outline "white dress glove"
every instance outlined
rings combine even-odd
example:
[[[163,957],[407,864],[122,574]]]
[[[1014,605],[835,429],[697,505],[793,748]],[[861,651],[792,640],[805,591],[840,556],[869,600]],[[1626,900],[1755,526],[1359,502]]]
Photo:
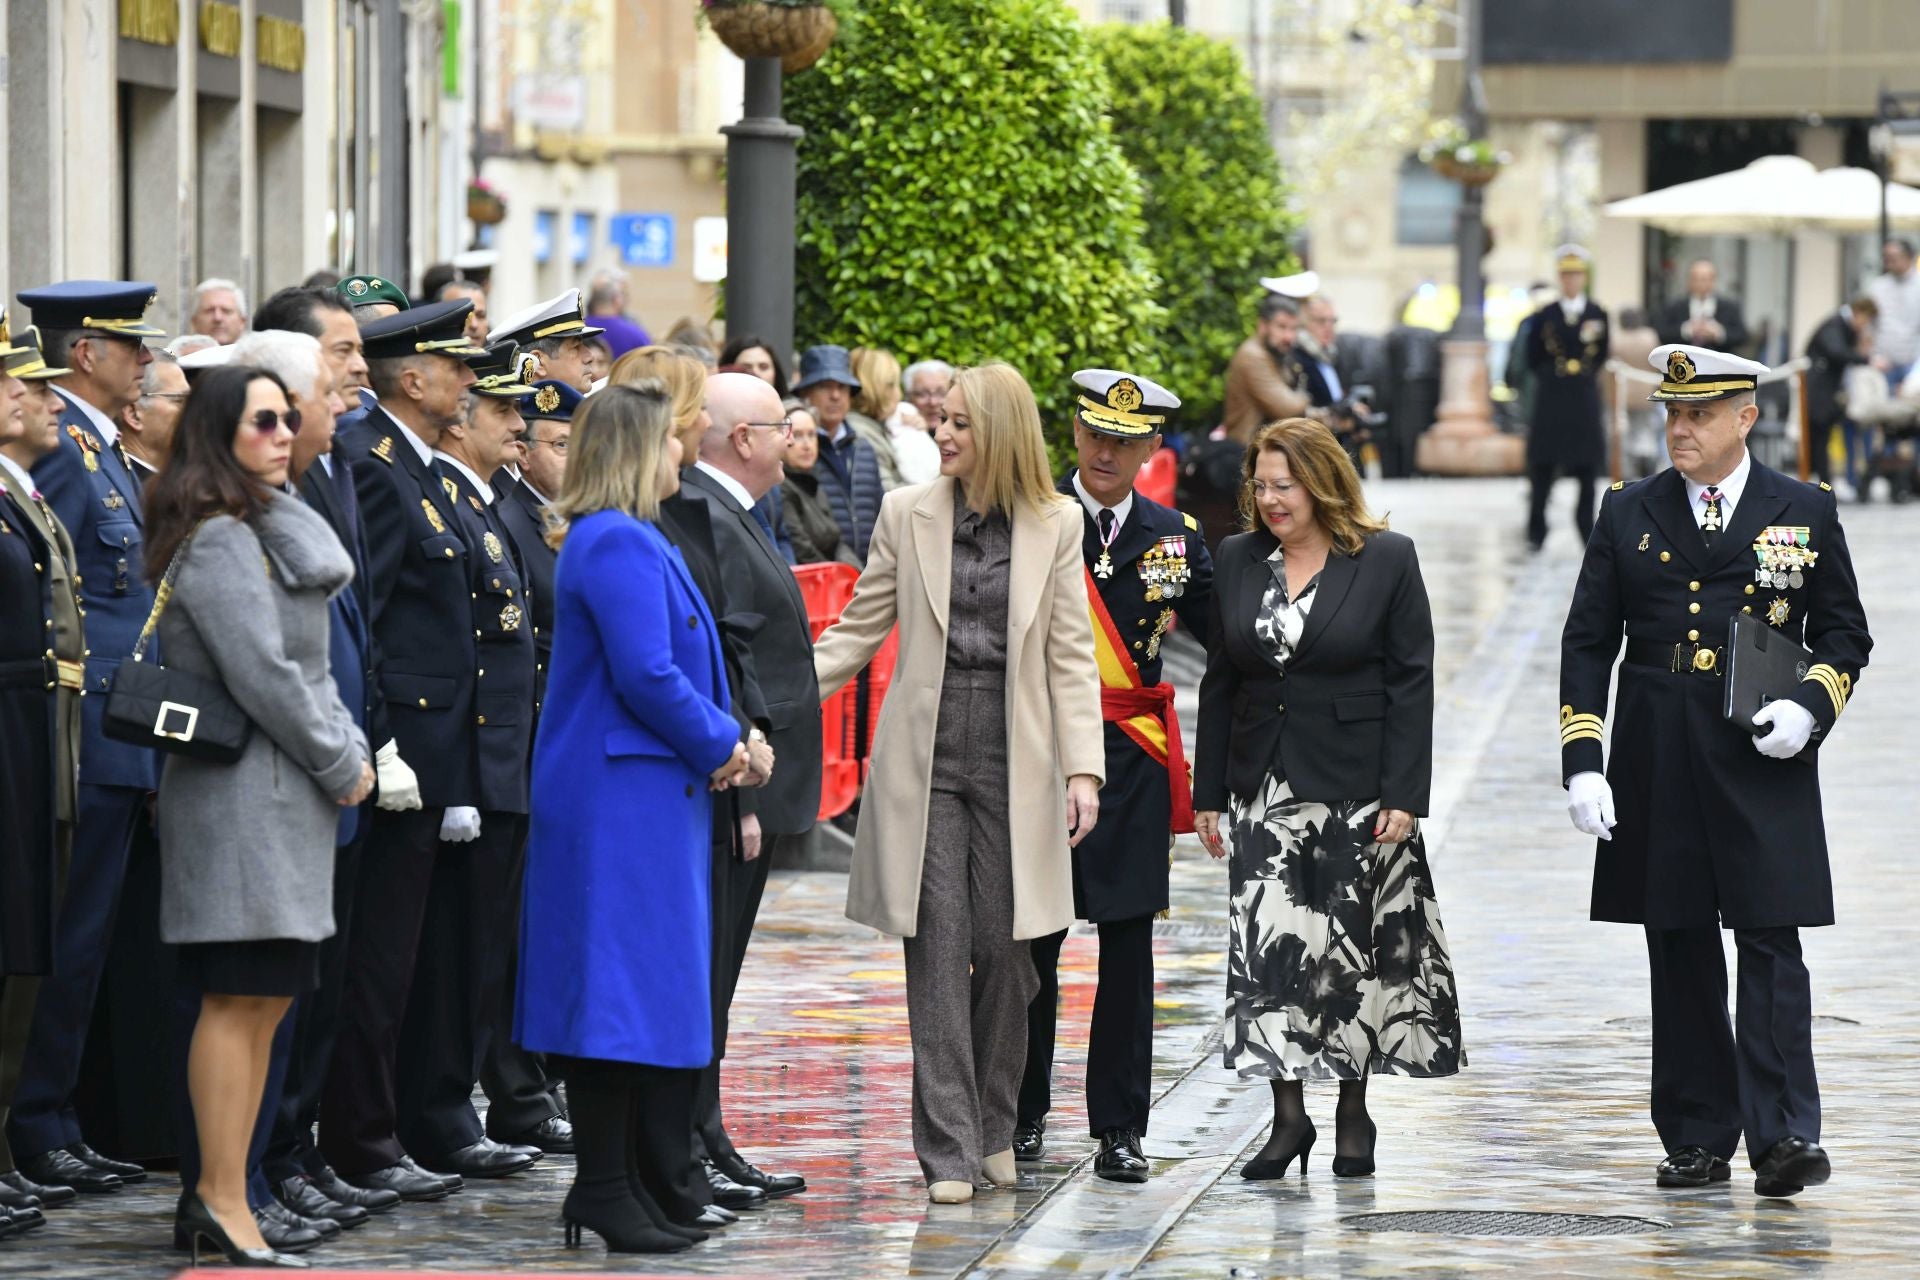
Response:
[[[1610,786],[1603,774],[1591,770],[1574,775],[1568,782],[1569,805],[1568,810],[1574,826],[1583,833],[1603,840],[1610,840],[1610,830],[1616,823],[1613,798]]]
[[[479,810],[471,807],[450,807],[445,811],[438,838],[444,842],[467,842],[477,839],[481,832],[481,822]]]
[[[1770,703],[1759,710],[1752,719],[1756,727],[1771,726],[1765,736],[1756,738],[1754,745],[1760,753],[1774,759],[1786,760],[1798,755],[1808,743],[1816,723],[1812,714],[1797,702],[1781,699]]]
[[[411,768],[399,755],[395,741],[389,740],[379,748],[374,760],[379,794],[376,807],[389,811],[416,810],[423,808],[417,776]]]

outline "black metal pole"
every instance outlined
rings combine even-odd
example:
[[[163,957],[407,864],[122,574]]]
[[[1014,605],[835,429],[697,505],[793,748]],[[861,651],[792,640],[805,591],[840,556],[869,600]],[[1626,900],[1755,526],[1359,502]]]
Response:
[[[1173,27],[1180,28],[1186,26],[1186,5],[1185,0],[1169,0],[1169,15],[1170,23]]]
[[[1457,286],[1460,308],[1449,336],[1457,340],[1484,341],[1484,273],[1485,236],[1483,186],[1463,183],[1461,202],[1456,217]],[[1479,0],[1460,0],[1464,23],[1463,83],[1460,116],[1469,137],[1478,141],[1487,133],[1488,121],[1480,73],[1482,38],[1482,6]]]
[[[782,68],[778,58],[745,59],[745,113],[739,122],[721,129],[727,141],[728,264],[725,291],[727,328],[734,334],[756,334],[775,346],[785,359],[794,351],[794,296],[796,145],[804,131],[781,118]]]

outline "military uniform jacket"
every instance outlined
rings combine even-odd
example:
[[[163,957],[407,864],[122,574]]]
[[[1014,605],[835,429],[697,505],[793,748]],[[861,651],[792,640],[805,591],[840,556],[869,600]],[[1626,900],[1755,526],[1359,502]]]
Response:
[[[1082,512],[1084,561],[1120,644],[1137,668],[1143,687],[1162,682],[1160,645],[1176,618],[1202,645],[1207,642],[1213,568],[1198,520],[1134,493],[1132,507],[1107,550],[1113,572],[1103,577],[1096,570],[1102,551],[1097,524],[1076,495],[1071,475],[1058,486]],[[1106,764],[1099,823],[1072,852],[1075,915],[1097,923],[1149,916],[1168,908],[1172,805],[1168,770],[1113,719],[1103,724]]]
[[[117,451],[100,436],[89,419],[64,393],[58,447],[35,464],[31,475],[52,512],[71,535],[77,557],[73,567],[81,589],[89,654],[85,660],[85,689],[90,696],[82,699],[81,779],[87,784],[154,790],[158,782],[158,757],[152,749],[110,739],[101,732],[101,717],[114,672],[130,654],[155,600],[144,574],[142,486]],[[157,642],[149,642],[148,660],[161,658]]]
[[[47,546],[28,522],[10,489],[11,477],[0,472],[0,815],[0,957],[0,974],[45,974],[51,971],[56,882],[56,825],[52,801],[57,754],[55,731],[56,683],[53,662],[46,656],[54,588]]]
[[[546,506],[531,488],[502,469],[491,482],[497,496],[492,512],[511,535],[530,598],[535,656],[535,711],[544,699],[546,679],[552,648],[554,612],[553,596],[557,551],[546,543]]]
[[[1605,493],[1563,632],[1560,711],[1563,777],[1601,769],[1609,680],[1625,635],[1629,659],[1620,665],[1610,761],[1606,764],[1618,821],[1608,841],[1598,841],[1591,916],[1660,928],[1813,926],[1833,923],[1833,906],[1814,747],[1831,732],[1868,658],[1871,641],[1833,495],[1826,487],[1803,484],[1755,462],[1726,528],[1709,554],[1689,503],[1683,478],[1674,470]],[[1792,697],[1815,718],[1815,737],[1801,757],[1781,762],[1758,754],[1750,733],[1723,720],[1721,665],[1731,616],[1752,613],[1812,649],[1808,675]],[[1760,556],[1791,539],[1810,563],[1776,577]],[[1654,665],[1633,660],[1644,646],[1657,646]]]
[[[1597,471],[1606,465],[1607,455],[1599,377],[1610,347],[1610,332],[1607,312],[1589,300],[1578,324],[1569,324],[1558,299],[1535,313],[1527,327],[1527,360],[1537,379],[1528,440],[1528,462]]]
[[[468,477],[450,463],[441,462],[442,484],[453,500],[457,523],[470,549],[467,561],[477,655],[475,717],[481,801],[479,807],[489,812],[528,813],[531,739],[535,713],[536,664],[533,603],[512,537],[494,505],[486,503]]]
[[[36,498],[33,491],[22,493],[11,475],[0,470],[0,487],[9,491],[38,560],[45,568],[44,613],[40,619],[42,660],[51,662],[47,679],[56,684],[54,731],[54,816],[69,825],[77,821],[77,786],[82,735],[81,711],[86,651],[82,606],[74,572],[77,554],[71,538],[42,496]],[[61,678],[78,672],[79,680]]]
[[[367,572],[378,685],[387,705],[388,727],[401,755],[417,774],[425,807],[463,806],[483,808],[477,750],[478,639],[471,621],[476,607],[472,558],[486,553],[464,541],[454,504],[435,469],[421,459],[394,419],[377,407],[335,443],[336,452],[350,462],[367,545]]]

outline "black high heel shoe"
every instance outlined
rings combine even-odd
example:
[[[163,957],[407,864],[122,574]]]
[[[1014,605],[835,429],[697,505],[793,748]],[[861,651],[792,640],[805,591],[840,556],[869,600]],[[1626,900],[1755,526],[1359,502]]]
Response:
[[[1367,1153],[1363,1156],[1345,1156],[1336,1154],[1331,1163],[1332,1171],[1335,1177],[1358,1177],[1371,1176],[1375,1171],[1374,1151],[1377,1138],[1377,1128],[1370,1118],[1367,1123],[1368,1136]]]
[[[580,1248],[584,1230],[590,1230],[602,1238],[609,1253],[675,1253],[691,1248],[694,1242],[686,1237],[655,1227],[642,1207],[626,1193],[607,1198],[579,1195],[580,1185],[576,1183],[563,1204],[562,1215],[565,1248]],[[618,1191],[627,1192],[623,1182]]]
[[[1302,1134],[1293,1147],[1286,1149],[1277,1155],[1266,1155],[1266,1151],[1273,1148],[1272,1138],[1261,1154],[1243,1166],[1242,1177],[1248,1180],[1262,1180],[1282,1178],[1295,1158],[1299,1160],[1301,1177],[1306,1177],[1308,1155],[1317,1137],[1317,1132],[1309,1119]]]
[[[193,1266],[198,1268],[200,1243],[204,1239],[224,1256],[229,1265],[237,1267],[305,1269],[310,1265],[305,1260],[268,1249],[245,1249],[238,1247],[196,1191],[182,1194],[176,1209],[176,1233],[187,1236]]]

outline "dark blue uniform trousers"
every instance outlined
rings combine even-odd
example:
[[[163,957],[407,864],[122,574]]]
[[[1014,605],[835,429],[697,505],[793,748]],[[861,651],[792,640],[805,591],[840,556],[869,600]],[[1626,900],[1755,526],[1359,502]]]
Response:
[[[95,1000],[112,941],[119,900],[136,823],[144,820],[145,789],[82,784],[78,789],[77,819],[71,862],[55,931],[53,972],[42,979],[8,1123],[8,1138],[17,1159],[26,1159],[85,1139],[72,1102]]]
[[[1154,971],[1151,915],[1138,918],[1098,923],[1098,982],[1091,1019],[1085,1085],[1089,1129],[1094,1137],[1116,1128],[1147,1133],[1151,1103]],[[1028,1052],[1019,1096],[1018,1117],[1023,1124],[1044,1118],[1051,1110],[1051,1081],[1058,1009],[1058,958],[1068,931],[1033,939],[1031,946],[1041,988],[1028,1009]]]
[[[1789,1135],[1818,1143],[1821,1125],[1819,1096],[1812,1050],[1810,981],[1795,927],[1733,930],[1739,964],[1735,1020],[1730,1027],[1727,1010],[1728,982],[1720,928],[1647,929],[1652,997],[1652,1117],[1667,1151],[1695,1145],[1730,1160],[1744,1131],[1750,1164],[1757,1166],[1769,1148]]]

